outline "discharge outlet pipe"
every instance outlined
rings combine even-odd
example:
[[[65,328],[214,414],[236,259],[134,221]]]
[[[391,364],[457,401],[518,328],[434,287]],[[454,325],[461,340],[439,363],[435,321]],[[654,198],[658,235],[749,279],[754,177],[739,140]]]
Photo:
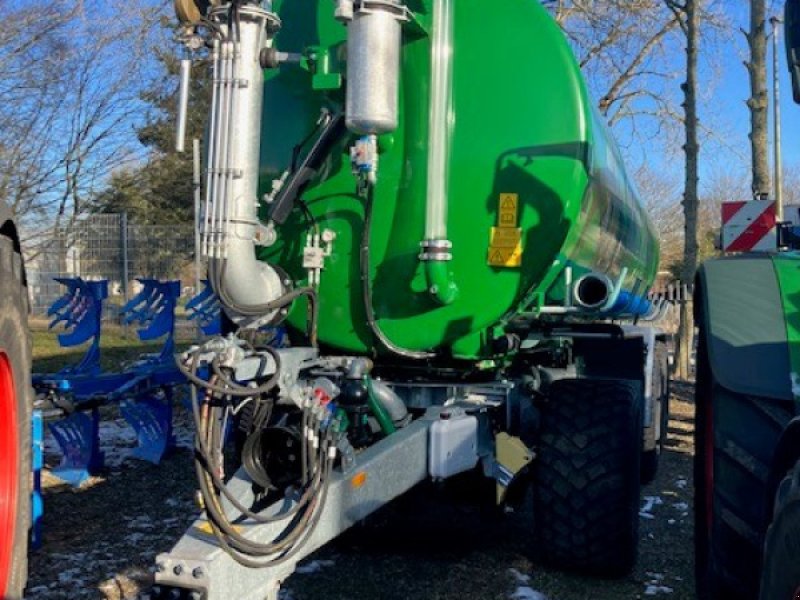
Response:
[[[212,50],[213,77],[206,187],[207,193],[203,221],[203,252],[209,259],[210,280],[232,319],[242,325],[260,324],[273,319],[286,292],[281,276],[269,265],[256,259],[255,245],[260,229],[258,217],[258,181],[262,106],[263,102],[263,72],[259,61],[260,51],[268,45],[268,27],[278,23],[267,2],[264,8],[250,3],[238,6],[229,24],[230,7],[226,4],[213,9],[211,17],[219,26],[222,35],[214,39]]]
[[[453,4],[453,0],[434,0],[431,59],[431,103],[429,123],[429,152],[427,182],[427,199],[425,229],[425,238],[421,243],[420,260],[424,262],[428,291],[439,304],[448,305],[454,302],[458,295],[458,288],[453,279],[449,264],[452,260],[453,245],[448,239],[448,187],[452,116]]]
[[[593,311],[602,309],[608,305],[613,293],[614,285],[608,277],[599,273],[589,273],[578,279],[573,288],[575,306],[587,310]]]

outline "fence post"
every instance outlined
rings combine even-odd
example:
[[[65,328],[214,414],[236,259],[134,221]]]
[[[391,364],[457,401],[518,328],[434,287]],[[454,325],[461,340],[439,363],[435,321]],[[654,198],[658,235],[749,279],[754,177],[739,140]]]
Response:
[[[123,297],[123,304],[127,303],[129,299],[129,262],[128,217],[127,212],[122,212],[120,216],[120,232],[121,254],[121,281]]]

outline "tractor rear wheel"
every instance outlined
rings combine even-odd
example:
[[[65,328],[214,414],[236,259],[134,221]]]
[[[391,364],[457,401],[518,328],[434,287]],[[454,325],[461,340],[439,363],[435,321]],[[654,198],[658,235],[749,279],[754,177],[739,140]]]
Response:
[[[641,383],[622,380],[563,380],[553,383],[542,411],[541,435],[535,468],[534,511],[535,532],[541,559],[555,566],[601,576],[623,576],[633,568],[637,557],[640,490],[640,464],[643,427]]]
[[[7,600],[18,600],[22,598],[27,576],[27,551],[30,520],[31,482],[31,403],[30,380],[30,340],[26,321],[27,311],[27,296],[24,282],[21,256],[9,238],[0,234],[0,598]]]
[[[758,597],[759,573],[765,516],[769,511],[766,488],[767,465],[771,463],[775,446],[785,425],[791,417],[785,406],[764,398],[735,393],[721,386],[715,377],[710,366],[705,328],[700,326],[696,396],[694,479],[695,495],[695,560],[697,592],[699,600],[754,600]]]
[[[760,600],[796,600],[800,595],[800,562],[797,557],[800,550],[800,462],[781,481],[776,494],[773,520],[767,532],[762,570]]]

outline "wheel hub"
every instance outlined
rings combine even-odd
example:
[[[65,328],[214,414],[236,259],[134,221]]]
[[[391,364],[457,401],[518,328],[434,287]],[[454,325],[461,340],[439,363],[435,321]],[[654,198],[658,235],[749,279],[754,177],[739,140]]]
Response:
[[[11,559],[14,541],[14,533],[16,521],[17,499],[19,481],[17,415],[15,387],[10,363],[6,355],[0,350],[0,599],[6,594],[10,579]]]

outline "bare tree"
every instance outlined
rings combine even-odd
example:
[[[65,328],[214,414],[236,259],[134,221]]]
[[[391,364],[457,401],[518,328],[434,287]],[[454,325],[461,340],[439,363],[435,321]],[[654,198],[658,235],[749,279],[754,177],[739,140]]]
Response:
[[[742,31],[747,40],[749,48],[749,58],[745,62],[750,82],[750,96],[747,103],[750,112],[751,126],[750,136],[752,160],[752,191],[755,196],[770,194],[771,184],[768,159],[768,107],[769,101],[767,87],[767,0],[749,0],[750,8],[750,22],[749,31]]]
[[[683,250],[683,215],[680,207],[681,199],[681,192],[679,183],[662,172],[657,171],[645,165],[639,168],[633,175],[645,204],[646,211],[655,227],[660,243],[660,256],[659,271],[672,270],[682,262]]]
[[[685,156],[685,180],[683,197],[684,229],[684,246],[683,261],[680,275],[683,282],[693,282],[698,262],[699,152],[700,154],[698,107],[698,63],[700,36],[700,13],[702,0],[663,0],[679,21],[686,43],[686,52],[685,81],[681,87],[684,96],[683,109],[684,113],[685,141],[683,148]],[[693,339],[694,326],[690,307],[688,303],[682,303],[676,351],[676,375],[683,380],[689,377],[689,360]]]
[[[679,120],[675,95],[673,91],[674,68],[669,59],[669,48],[677,36],[678,18],[671,12],[666,10],[661,0],[550,0],[545,3],[570,40],[592,91],[598,99],[598,109],[613,125],[625,121],[635,128],[647,120],[656,126],[649,129],[654,136],[659,135],[665,124],[673,124]]]
[[[47,242],[43,232],[67,225],[80,213],[88,197],[103,185],[112,171],[141,157],[132,126],[141,111],[140,93],[147,84],[151,34],[161,9],[157,6],[136,5],[120,0],[33,0],[22,7],[0,0],[0,5],[6,4],[6,25],[0,35],[0,66],[4,74],[0,87],[0,198],[6,200],[20,220],[28,251],[35,251],[37,242]]]

